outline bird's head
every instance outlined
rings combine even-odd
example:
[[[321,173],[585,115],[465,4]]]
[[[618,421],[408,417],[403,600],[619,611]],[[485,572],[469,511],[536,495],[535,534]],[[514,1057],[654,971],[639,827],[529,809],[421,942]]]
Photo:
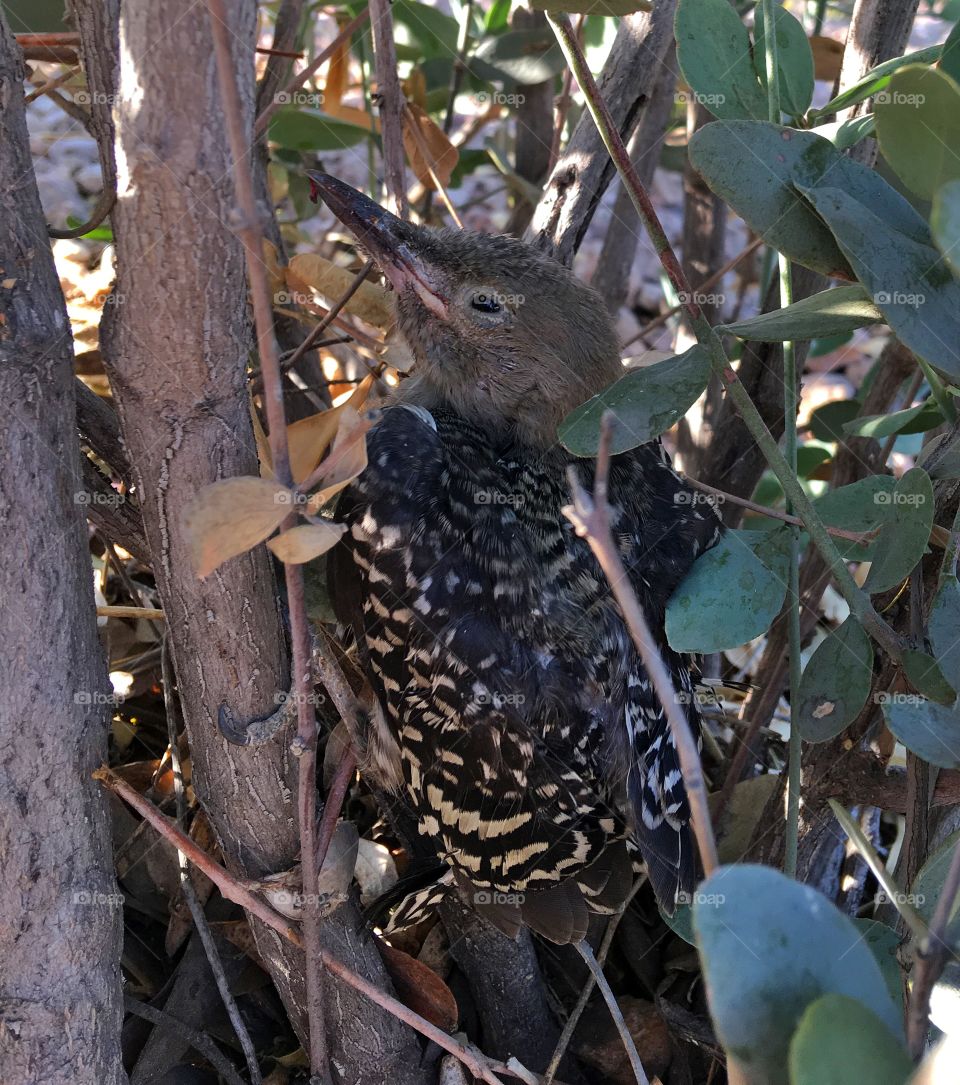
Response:
[[[416,359],[415,377],[405,383],[400,397],[429,406],[445,404],[494,433],[513,434],[540,448],[555,444],[558,424],[571,410],[612,383],[622,372],[615,330],[601,298],[563,266],[517,239],[449,229],[436,230],[404,222],[359,192],[330,175],[309,172],[314,189],[377,264],[396,292],[397,325]]]

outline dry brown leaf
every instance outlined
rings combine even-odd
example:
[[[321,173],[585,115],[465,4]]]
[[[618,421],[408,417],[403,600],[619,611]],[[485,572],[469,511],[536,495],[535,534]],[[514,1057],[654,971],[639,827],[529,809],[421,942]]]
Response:
[[[294,256],[286,270],[286,282],[294,293],[308,294],[310,287],[332,302],[339,300],[352,284],[355,274],[317,254],[307,253]],[[387,289],[377,284],[364,281],[345,307],[345,312],[379,328],[388,328],[394,321],[394,308]]]
[[[439,125],[415,102],[408,102],[403,112],[403,146],[412,169],[423,187],[431,189],[436,187],[430,171],[435,175],[440,184],[447,187],[459,157],[459,152]]]
[[[338,406],[300,420],[288,426],[287,433],[292,475],[295,485],[303,482],[319,464],[337,431],[344,407],[349,406],[357,411],[365,403],[373,384],[373,375],[369,374],[357,386],[349,400]]]
[[[329,111],[330,107],[340,105],[347,89],[351,42],[349,35],[339,43],[330,59],[324,86],[323,105],[324,111]]]
[[[240,476],[218,481],[202,489],[185,512],[184,525],[193,564],[199,578],[206,577],[223,562],[247,551],[268,537],[291,511],[295,497],[291,491],[268,479]]]
[[[404,1004],[438,1027],[451,1033],[456,1029],[459,1018],[459,1010],[454,996],[449,987],[428,967],[409,955],[379,940],[378,947],[383,961],[396,989],[397,995]]]
[[[407,79],[403,80],[401,84],[402,93],[409,103],[414,103],[422,109],[427,109],[427,92],[425,75],[421,69],[414,67]]]
[[[367,467],[366,435],[372,424],[372,419],[362,416],[348,403],[343,405],[342,415],[329,458],[332,468],[323,476],[324,486],[310,496],[307,505],[308,511],[315,513]]]
[[[296,526],[267,541],[268,548],[283,562],[294,564],[302,564],[319,556],[333,547],[346,530],[345,525],[326,521],[321,524],[305,524]]]
[[[829,37],[816,34],[809,39],[814,58],[815,79],[834,83],[839,75],[844,51],[844,43]]]

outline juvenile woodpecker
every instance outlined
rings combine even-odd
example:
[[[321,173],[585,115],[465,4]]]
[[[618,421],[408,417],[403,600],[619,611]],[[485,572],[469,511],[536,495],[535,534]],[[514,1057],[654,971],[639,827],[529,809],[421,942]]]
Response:
[[[629,891],[634,863],[641,856],[659,901],[669,912],[696,878],[687,799],[668,723],[599,566],[560,509],[571,500],[565,472],[572,463],[589,489],[595,463],[574,458],[558,444],[557,425],[574,408],[611,385],[623,372],[615,331],[601,298],[566,268],[513,238],[415,226],[401,220],[330,175],[311,173],[316,191],[379,265],[395,292],[397,324],[415,359],[414,375],[403,382],[368,439],[369,466],[342,496],[337,515],[350,529],[329,564],[331,593],[339,620],[354,631],[362,666],[378,698],[383,718],[372,740],[382,779],[393,781],[438,860],[443,876],[402,903],[392,922],[412,921],[442,893],[457,891],[507,933],[524,923],[558,943],[584,937],[590,913],[615,911]],[[613,457],[608,481],[614,533],[631,580],[697,734],[700,726],[688,660],[671,650],[663,633],[665,603],[694,560],[720,537],[718,517],[673,470],[658,441]]]

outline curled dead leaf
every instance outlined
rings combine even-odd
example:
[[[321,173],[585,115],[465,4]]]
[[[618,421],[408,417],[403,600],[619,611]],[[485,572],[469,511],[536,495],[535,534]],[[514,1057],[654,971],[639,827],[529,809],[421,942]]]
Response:
[[[291,511],[296,496],[291,491],[268,479],[239,476],[218,481],[203,488],[191,502],[184,515],[184,526],[193,565],[199,578],[206,577],[223,562],[247,551],[268,537]]]
[[[373,385],[373,376],[369,374],[360,383],[346,402],[335,407],[300,420],[290,425],[287,430],[290,461],[293,480],[298,485],[304,481],[318,465],[338,430],[344,409],[348,407],[358,411],[364,404]]]
[[[375,420],[375,415],[372,411],[362,416],[348,404],[343,405],[341,420],[329,456],[320,466],[321,472],[318,480],[324,483],[323,487],[311,495],[306,505],[311,514],[317,511],[367,467],[366,435]],[[328,464],[327,470],[322,469]]]
[[[268,548],[283,562],[293,564],[303,564],[321,555],[333,547],[346,530],[346,525],[334,522],[324,521],[322,523],[298,525],[267,541]]]
[[[356,274],[315,253],[305,253],[294,256],[286,270],[286,282],[295,294],[307,294],[311,289],[334,303],[351,287]],[[365,280],[345,305],[345,312],[384,330],[394,322],[394,308],[388,292],[383,286]]]
[[[430,190],[435,188],[434,176],[444,188],[449,184],[452,173],[458,162],[459,151],[439,125],[415,102],[407,102],[403,111],[403,146],[412,169],[422,185]]]
[[[459,1019],[459,1009],[454,996],[449,987],[428,967],[406,953],[380,940],[378,944],[379,951],[399,997],[404,1004],[438,1027],[450,1033],[456,1029]]]

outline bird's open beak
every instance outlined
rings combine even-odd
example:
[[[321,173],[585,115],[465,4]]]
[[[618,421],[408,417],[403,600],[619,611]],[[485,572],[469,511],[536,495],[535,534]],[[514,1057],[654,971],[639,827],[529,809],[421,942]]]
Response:
[[[331,175],[314,171],[306,171],[311,183],[311,200],[320,196],[333,213],[354,235],[359,243],[379,265],[385,276],[398,292],[411,286],[427,308],[441,318],[447,318],[448,301],[440,290],[436,275],[418,251],[416,232],[419,228],[403,221],[358,191]]]

